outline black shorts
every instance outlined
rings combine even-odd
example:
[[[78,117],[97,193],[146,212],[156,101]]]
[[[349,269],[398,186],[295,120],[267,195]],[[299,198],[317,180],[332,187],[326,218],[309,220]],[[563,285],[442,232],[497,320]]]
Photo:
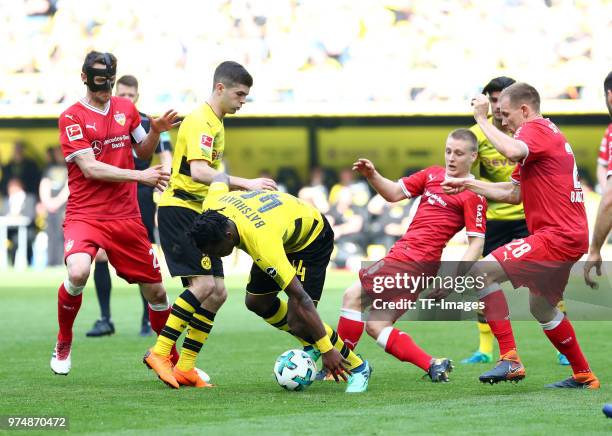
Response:
[[[174,206],[161,206],[158,211],[159,232],[161,245],[169,271],[173,277],[181,276],[184,287],[188,285],[186,278],[196,276],[212,275],[216,277],[223,277],[223,266],[220,258],[205,255],[197,248],[192,240],[185,235],[187,231],[199,213],[187,208]]]
[[[485,237],[485,242],[483,252],[483,256],[486,256],[497,248],[510,242],[515,239],[519,239],[529,236],[527,225],[525,220],[488,220]]]
[[[301,282],[306,292],[315,303],[320,300],[325,282],[326,272],[334,245],[334,236],[333,231],[324,216],[324,226],[320,233],[311,244],[299,251],[294,253],[288,253],[287,257],[296,270],[297,275]],[[249,282],[246,289],[248,293],[255,295],[260,295],[276,293],[280,292],[281,290],[277,283],[266,273],[261,270],[256,264],[253,264],[250,273]]]
[[[149,240],[151,243],[155,243],[154,229],[155,227],[154,221],[156,205],[153,200],[153,188],[139,184],[137,190],[137,197],[142,221],[147,231]]]

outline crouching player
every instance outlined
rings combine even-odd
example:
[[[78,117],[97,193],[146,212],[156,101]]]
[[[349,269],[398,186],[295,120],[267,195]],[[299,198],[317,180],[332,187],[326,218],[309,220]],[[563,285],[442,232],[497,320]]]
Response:
[[[198,248],[209,256],[223,257],[229,255],[235,247],[242,249],[253,258],[254,263],[252,267],[245,300],[247,307],[277,329],[285,331],[297,337],[311,356],[318,357],[320,352],[324,366],[336,379],[340,377],[348,381],[346,392],[366,392],[371,371],[369,364],[356,355],[344,344],[335,331],[320,319],[316,307],[322,293],[327,268],[333,248],[333,232],[327,221],[315,208],[288,194],[272,191],[228,191],[227,176],[221,174],[216,176],[203,206],[204,213],[197,217],[189,233]],[[289,298],[287,302],[278,298],[280,291],[285,291]]]
[[[449,240],[465,226],[467,230],[469,244],[461,260],[468,262],[474,262],[481,256],[484,244],[487,204],[484,197],[471,193],[457,197],[443,193],[441,183],[448,177],[471,177],[470,169],[477,156],[477,138],[471,131],[466,129],[457,129],[449,134],[446,143],[445,154],[446,168],[433,166],[395,182],[381,176],[370,161],[360,158],[352,167],[366,178],[372,187],[389,202],[395,202],[407,198],[422,196],[415,216],[404,236],[392,247],[387,256],[373,266],[360,272],[360,279],[345,291],[338,327],[338,334],[350,348],[355,348],[360,338],[365,324],[366,331],[387,352],[402,361],[409,362],[421,368],[433,382],[448,381],[448,374],[452,369],[451,360],[434,358],[418,346],[409,335],[392,327],[405,310],[379,309],[375,306],[367,323],[362,320],[362,291],[371,296],[373,278],[383,275],[389,276],[401,272],[416,276],[432,277],[438,270],[443,249]],[[414,289],[412,293],[403,292],[403,296],[415,301],[422,289]],[[380,297],[386,301],[393,300],[394,296],[381,293]]]

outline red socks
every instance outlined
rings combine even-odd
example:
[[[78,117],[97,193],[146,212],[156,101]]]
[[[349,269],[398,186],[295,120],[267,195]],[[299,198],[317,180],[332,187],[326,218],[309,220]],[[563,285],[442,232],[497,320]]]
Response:
[[[350,318],[346,317],[345,311],[343,308],[342,314],[339,319],[337,328],[337,332],[339,336],[349,349],[354,350],[357,345],[362,334],[364,329],[365,324],[363,321],[354,319],[354,317]]]
[[[401,361],[412,363],[425,371],[428,371],[433,356],[428,354],[417,345],[414,342],[410,336],[404,332],[391,327],[386,327],[381,333],[377,341],[382,347],[383,345],[386,352],[393,355]],[[388,334],[388,338],[384,337]],[[389,334],[389,329],[391,329]]]
[[[75,296],[69,294],[64,286],[62,282],[58,292],[58,315],[59,331],[57,339],[60,342],[71,342],[73,334],[72,329],[74,322],[82,303],[82,294]]]
[[[552,344],[556,347],[558,351],[566,356],[571,365],[574,374],[591,372],[589,365],[579,345],[572,325],[566,316],[563,316],[561,322],[554,320],[549,323],[542,325],[544,332]]]
[[[485,305],[483,312],[492,332],[496,338],[498,342],[500,350],[500,357],[508,352],[516,349],[516,345],[509,317],[509,311],[506,299],[501,289],[485,296],[481,300]]]

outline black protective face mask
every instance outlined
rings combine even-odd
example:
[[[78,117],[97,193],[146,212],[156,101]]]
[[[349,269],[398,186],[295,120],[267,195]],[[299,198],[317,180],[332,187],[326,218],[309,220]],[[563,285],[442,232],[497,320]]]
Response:
[[[84,67],[87,78],[86,84],[90,91],[94,92],[101,91],[112,91],[115,82],[114,78],[116,74],[116,67],[112,67],[112,63],[109,53],[104,53],[103,63],[105,64],[105,68],[95,68],[91,66]],[[101,77],[106,78],[105,82],[101,84],[96,84],[94,80],[95,77]]]

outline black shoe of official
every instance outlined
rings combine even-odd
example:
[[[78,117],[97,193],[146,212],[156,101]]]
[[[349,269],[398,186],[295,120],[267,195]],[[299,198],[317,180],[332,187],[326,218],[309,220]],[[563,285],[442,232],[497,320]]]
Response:
[[[139,333],[140,336],[143,337],[148,337],[153,335],[153,333],[150,322],[146,321],[141,325],[141,329]]]
[[[115,329],[114,325],[111,320],[104,319],[100,319],[95,322],[93,328],[86,333],[86,337],[96,337],[107,336],[111,335],[115,333]]]
[[[449,382],[449,374],[453,369],[452,360],[445,358],[434,358],[431,362],[427,374],[432,382]]]
[[[596,376],[590,372],[589,373],[579,374],[573,376],[569,378],[555,383],[549,384],[544,387],[548,388],[559,388],[582,389],[591,389],[595,390],[600,388],[600,383]]]

